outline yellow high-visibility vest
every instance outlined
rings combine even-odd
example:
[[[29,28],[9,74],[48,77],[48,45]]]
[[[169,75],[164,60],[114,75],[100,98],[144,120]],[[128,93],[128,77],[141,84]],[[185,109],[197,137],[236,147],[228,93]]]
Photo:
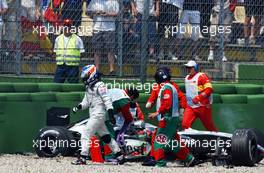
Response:
[[[79,66],[80,60],[80,51],[77,47],[77,36],[76,34],[72,34],[70,37],[68,42],[66,46],[65,47],[64,40],[64,36],[62,33],[58,38],[56,54],[56,59],[57,65],[63,65],[64,63],[69,66]]]

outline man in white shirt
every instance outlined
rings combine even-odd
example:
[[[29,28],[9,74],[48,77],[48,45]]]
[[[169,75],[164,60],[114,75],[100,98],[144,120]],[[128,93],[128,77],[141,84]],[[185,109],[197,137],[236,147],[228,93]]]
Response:
[[[177,26],[178,24],[179,13],[179,9],[182,9],[183,5],[183,0],[161,0],[160,11],[160,15],[158,23],[159,29],[160,43],[161,47],[159,53],[158,59],[163,59],[168,56],[168,59],[176,60],[179,58],[176,54],[176,36],[173,35],[172,32],[168,32],[167,28],[171,28]]]
[[[232,23],[234,20],[234,16],[233,12],[234,12],[237,1],[238,0],[225,0],[224,3],[224,9],[221,13],[220,10],[221,6],[220,8],[221,1],[219,0],[214,0],[214,6],[211,11],[212,11],[210,20],[211,24],[210,29],[210,50],[207,61],[212,61],[217,57],[215,53],[216,53],[216,43],[218,43],[220,39],[221,33],[220,29],[218,28],[221,28],[221,23],[220,25],[219,21],[221,14],[224,16],[223,19],[223,26],[224,24],[223,30],[222,32],[224,36],[224,40],[225,44],[229,42],[230,40],[229,35],[230,37]],[[227,59],[225,55],[225,52],[223,52],[223,56],[221,57],[223,62],[227,61]]]
[[[119,10],[119,4],[117,0],[93,0],[89,3],[88,7],[87,12],[93,19],[94,24],[93,29],[93,33],[92,42],[94,53],[94,59],[97,69],[99,69],[100,63],[100,54],[104,51],[102,50],[106,50],[107,53],[110,70],[109,71],[109,75],[115,75],[114,66],[114,59],[116,32],[115,34],[116,28],[116,23],[115,25],[116,20]]]
[[[157,33],[156,25],[157,19],[160,13],[160,0],[149,0],[149,6],[148,4],[149,10],[149,15],[147,20],[148,28],[147,32],[148,34],[149,55],[151,57],[153,57],[155,53],[155,46],[157,47],[158,40]],[[141,33],[142,25],[142,15],[143,17],[145,6],[144,8],[145,2],[144,0],[132,0],[132,12],[135,17],[137,19],[136,32],[138,32],[140,36]]]
[[[2,17],[6,12],[8,7],[7,4],[6,0],[0,0],[0,49],[1,47],[2,38],[3,28],[3,21]]]
[[[21,0],[21,16],[23,16],[27,18],[27,19],[31,21],[35,21],[39,19],[41,15],[40,10],[39,12],[39,8],[41,1],[42,0]]]

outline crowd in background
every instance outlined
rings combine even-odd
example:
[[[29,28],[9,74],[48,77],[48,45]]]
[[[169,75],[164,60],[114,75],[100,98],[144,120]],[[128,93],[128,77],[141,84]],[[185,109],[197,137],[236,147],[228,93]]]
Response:
[[[107,55],[110,68],[109,72],[114,73],[114,65],[117,52],[118,35],[122,30],[122,55],[124,63],[130,63],[138,61],[136,55],[140,55],[141,44],[144,43],[148,45],[148,55],[149,59],[159,60],[163,59],[172,60],[185,60],[189,59],[202,60],[214,60],[216,56],[215,49],[221,35],[218,31],[210,32],[215,26],[219,26],[219,19],[223,14],[224,34],[224,42],[229,44],[231,35],[233,36],[237,30],[235,23],[234,13],[236,6],[243,5],[245,10],[244,28],[240,28],[244,34],[244,38],[243,45],[248,46],[261,43],[261,21],[264,15],[264,0],[224,0],[223,12],[221,12],[220,0],[117,0],[21,0],[21,6],[18,0],[0,0],[0,39],[2,43],[1,48],[1,53],[9,49],[13,49],[17,46],[18,30],[21,26],[22,34],[22,39],[21,48],[25,54],[31,55],[37,52],[41,49],[52,49],[54,41],[52,34],[48,35],[26,35],[27,31],[31,31],[36,26],[47,26],[47,24],[54,26],[59,26],[64,19],[71,19],[75,27],[83,26],[87,18],[91,18],[90,24],[92,27],[90,45],[84,44],[85,50],[92,49],[95,65],[99,68],[102,56]],[[209,52],[208,57],[199,57],[199,50],[201,46],[200,40],[207,37],[209,41]],[[175,34],[174,31],[176,27],[181,27],[190,28],[189,23],[192,27],[187,33],[180,30]],[[186,47],[190,48],[188,58],[183,54]],[[209,32],[205,33],[203,29],[205,26],[209,28]],[[223,54],[222,61],[227,61],[228,57]],[[147,27],[144,33],[143,30],[145,21]],[[34,44],[37,38],[40,44]],[[142,43],[142,38],[148,39]],[[83,39],[89,36],[82,36]],[[85,1],[86,6],[82,5]],[[145,37],[141,34],[147,34]],[[146,20],[143,15],[147,16]]]

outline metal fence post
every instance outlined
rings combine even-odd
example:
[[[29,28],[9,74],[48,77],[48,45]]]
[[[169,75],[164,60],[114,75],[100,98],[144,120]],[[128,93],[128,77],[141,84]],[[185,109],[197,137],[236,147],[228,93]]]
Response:
[[[218,60],[221,62],[224,55],[224,34],[226,33],[222,32],[220,34],[220,41],[219,45],[220,53],[219,52],[220,56]],[[225,27],[224,20],[224,2],[225,4],[224,0],[221,0],[220,5],[220,14],[219,21],[220,27]]]
[[[17,10],[16,11],[16,17],[17,27],[16,44],[16,51],[15,64],[16,70],[15,68],[16,75],[21,75],[21,45],[22,39],[21,22],[21,0],[17,0],[16,3]]]
[[[140,66],[140,77],[141,83],[145,83],[146,79],[146,64],[148,60],[148,28],[148,24],[149,10],[150,0],[145,0],[144,3],[144,10],[142,18],[142,22],[141,39],[141,50],[140,57],[141,55]]]
[[[219,72],[217,76],[216,80],[220,80],[223,79],[223,65],[222,61],[224,54],[224,34],[226,34],[222,32],[220,33],[218,32],[220,27],[225,27],[224,24],[224,2],[225,4],[224,0],[220,0],[220,4],[219,19],[219,24],[216,29],[216,30],[218,33],[220,37],[219,40],[219,45],[217,49],[217,54],[216,59],[217,57],[215,64],[214,63],[215,68],[219,70]]]
[[[118,58],[117,62],[118,60],[119,72],[119,77],[122,77],[123,75],[123,8],[124,8],[123,4],[123,0],[119,0],[119,11],[120,9],[119,13],[117,23],[118,21],[118,31],[117,35],[118,39],[118,48],[117,52],[118,54]]]

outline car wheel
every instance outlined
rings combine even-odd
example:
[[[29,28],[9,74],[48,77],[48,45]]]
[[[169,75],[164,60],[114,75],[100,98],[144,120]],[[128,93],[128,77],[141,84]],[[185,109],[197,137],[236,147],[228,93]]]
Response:
[[[264,147],[264,135],[260,130],[252,128],[253,129],[249,129],[255,132],[254,133],[256,134],[257,141],[257,144],[263,147]],[[256,163],[259,163],[263,158],[262,154],[261,156],[259,149],[258,152]]]
[[[73,135],[67,129],[63,127],[52,126],[50,127],[46,127],[41,129],[37,135],[35,142],[36,142],[34,147],[36,152],[39,157],[54,157],[59,155],[66,156],[72,155],[73,150],[71,146],[72,146],[72,142],[75,142]]]
[[[252,129],[238,129],[240,130],[236,130],[233,135],[232,140],[231,148],[232,162],[235,166],[254,166],[259,156],[257,148],[257,139],[256,135]]]

